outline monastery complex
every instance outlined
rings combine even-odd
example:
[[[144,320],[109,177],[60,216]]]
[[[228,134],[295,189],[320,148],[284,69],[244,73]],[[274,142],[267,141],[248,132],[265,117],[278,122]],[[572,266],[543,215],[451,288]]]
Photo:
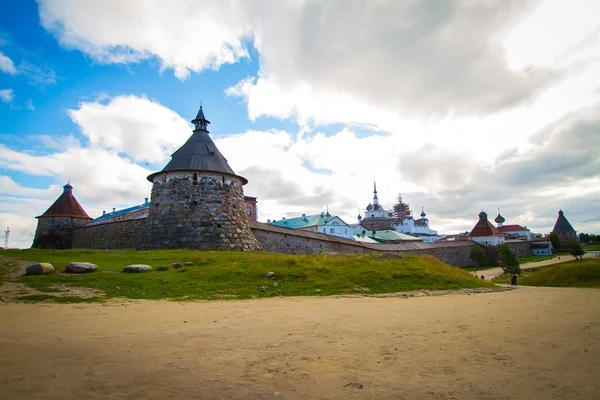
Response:
[[[39,217],[32,248],[90,248],[105,249],[124,248],[147,249],[170,248],[190,248],[202,250],[262,250],[292,253],[338,252],[343,253],[393,253],[430,254],[452,265],[466,266],[474,263],[469,257],[472,246],[484,246],[489,253],[496,253],[499,245],[507,242],[519,256],[551,252],[549,241],[531,234],[528,228],[518,225],[504,225],[505,219],[498,213],[495,226],[488,221],[487,215],[483,210],[470,234],[442,237],[430,225],[423,207],[419,218],[414,218],[410,208],[400,196],[391,211],[384,208],[379,202],[376,183],[373,188],[373,199],[358,216],[356,223],[349,224],[328,211],[313,215],[305,215],[262,223],[257,221],[257,198],[244,195],[243,187],[248,181],[234,172],[211,138],[208,129],[209,123],[201,106],[193,121],[194,128],[190,137],[173,155],[165,168],[146,177],[152,184],[151,196],[138,205],[120,210],[113,209],[94,219],[89,216],[73,194],[73,187],[67,183],[58,199]],[[561,210],[553,231],[564,241],[578,238],[575,231]]]

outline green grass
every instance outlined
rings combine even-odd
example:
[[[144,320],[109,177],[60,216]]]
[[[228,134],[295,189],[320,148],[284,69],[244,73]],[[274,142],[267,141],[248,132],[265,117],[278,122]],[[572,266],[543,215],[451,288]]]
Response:
[[[525,268],[518,279],[518,283],[522,285],[537,286],[562,287],[571,287],[600,288],[600,259],[589,258],[581,261],[571,261],[549,266],[537,268],[533,272]],[[501,275],[492,281],[496,283],[505,284],[510,284],[510,275]]]
[[[519,263],[522,265],[528,263],[542,261],[549,260],[553,257],[551,256],[541,256],[532,255],[532,256],[519,257]]]
[[[390,257],[373,254],[365,255],[292,255],[263,252],[207,252],[180,250],[139,251],[49,250],[30,249],[5,251],[2,256],[34,262],[51,262],[57,271],[63,271],[65,265],[73,261],[87,261],[98,265],[98,272],[86,274],[57,274],[42,276],[24,276],[19,279],[35,289],[47,291],[50,286],[61,285],[99,289],[109,297],[124,297],[136,299],[165,299],[180,300],[203,299],[243,299],[276,295],[287,296],[315,295],[317,289],[324,295],[359,293],[390,293],[421,289],[438,290],[483,287],[494,287],[490,282],[482,282],[470,273],[448,265],[430,256],[419,257],[415,256]],[[193,266],[189,266],[175,270],[157,271],[130,274],[121,272],[124,266],[131,264],[147,264],[154,267],[187,261],[193,262]],[[276,273],[274,279],[265,279],[268,271]]]
[[[2,259],[0,263],[0,286],[5,280],[6,282],[6,276],[17,269],[18,267],[18,262],[14,260],[8,260],[4,257],[2,257]],[[6,251],[3,251],[0,255],[2,255],[6,254]]]
[[[36,301],[34,302],[43,301],[47,301],[55,303],[83,303],[98,302],[103,300],[98,297],[83,298],[76,296],[56,296],[41,294],[35,295],[29,295],[17,297],[16,301],[29,301],[27,302]]]
[[[583,249],[586,251],[600,251],[600,243],[596,243],[592,244],[582,244]]]

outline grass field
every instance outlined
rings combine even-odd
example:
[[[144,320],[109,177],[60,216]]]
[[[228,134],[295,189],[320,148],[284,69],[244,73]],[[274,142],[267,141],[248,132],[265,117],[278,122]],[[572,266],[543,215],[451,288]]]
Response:
[[[553,256],[539,256],[531,255],[533,256],[520,257],[518,262],[522,265],[528,263],[542,261],[546,260],[550,260]]]
[[[33,262],[48,262],[53,264],[57,272],[62,272],[66,264],[73,261],[87,261],[98,265],[98,272],[86,274],[74,274],[60,273],[43,276],[22,276],[17,279],[42,292],[51,293],[61,286],[94,288],[103,291],[106,297],[124,297],[136,299],[165,299],[180,300],[203,299],[244,299],[257,297],[349,294],[356,293],[393,293],[420,289],[439,290],[482,287],[494,287],[490,282],[482,282],[471,274],[458,268],[451,267],[430,256],[419,257],[413,256],[389,257],[372,254],[368,255],[291,255],[262,252],[204,252],[181,250],[140,251],[46,250],[6,250],[0,254],[3,259],[8,258]],[[152,272],[131,274],[120,272],[128,264],[147,264],[153,267]],[[168,266],[173,262],[193,262],[192,266],[176,269],[156,270],[159,265]],[[274,278],[266,279],[267,272],[275,272]]]
[[[550,266],[537,268],[533,272],[524,267],[518,281],[519,284],[533,286],[570,287],[600,288],[600,259],[588,258],[581,261],[571,261]],[[493,279],[493,283],[510,284],[510,276],[505,274]]]

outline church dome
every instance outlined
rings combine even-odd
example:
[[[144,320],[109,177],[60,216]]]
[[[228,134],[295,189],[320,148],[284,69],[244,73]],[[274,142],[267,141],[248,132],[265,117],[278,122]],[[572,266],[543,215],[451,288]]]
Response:
[[[497,223],[503,223],[505,222],[505,218],[500,215],[500,212],[497,217],[496,217],[494,221]]]
[[[366,208],[367,210],[371,210],[373,207],[371,203],[370,202]]]

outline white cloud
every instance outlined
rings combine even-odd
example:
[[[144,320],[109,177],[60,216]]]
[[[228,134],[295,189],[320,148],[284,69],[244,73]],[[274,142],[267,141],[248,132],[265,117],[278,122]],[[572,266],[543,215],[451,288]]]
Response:
[[[188,137],[193,126],[173,111],[152,100],[145,97],[129,96],[117,96],[104,104],[100,102],[81,102],[77,110],[69,110],[68,114],[79,127],[82,132],[89,140],[92,146],[97,146],[126,154],[136,161],[161,162],[166,160],[173,150]]]
[[[242,17],[244,2],[232,1],[224,2],[216,0],[199,3],[194,0],[181,0],[167,4],[162,1],[109,0],[84,4],[76,0],[40,0],[39,5],[40,22],[45,28],[56,35],[63,46],[78,49],[102,62],[113,63],[137,62],[155,56],[160,60],[163,69],[174,69],[176,76],[181,79],[187,78],[191,70],[197,72],[207,68],[217,68],[224,64],[231,64],[249,55],[242,41],[248,31]]]
[[[57,79],[56,72],[52,69],[45,65],[41,66],[37,66],[27,61],[23,60],[18,66],[18,70],[19,74],[27,78],[29,84],[42,87],[57,84]]]
[[[9,74],[14,75],[18,72],[12,60],[1,52],[0,53],[0,71],[2,71]]]
[[[0,90],[0,100],[6,103],[11,103],[14,98],[14,96],[13,89],[4,89]]]

